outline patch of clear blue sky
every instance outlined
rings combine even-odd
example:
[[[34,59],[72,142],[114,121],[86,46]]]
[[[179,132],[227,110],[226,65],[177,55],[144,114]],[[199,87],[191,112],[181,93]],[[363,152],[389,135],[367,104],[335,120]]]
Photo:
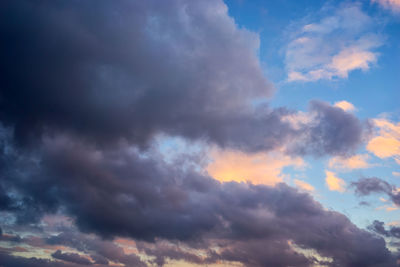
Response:
[[[377,62],[367,71],[356,70],[349,73],[348,78],[333,81],[325,80],[313,82],[286,82],[285,59],[285,46],[288,42],[287,36],[289,31],[302,26],[298,24],[307,16],[307,21],[313,22],[313,17],[325,4],[340,6],[341,1],[330,1],[308,0],[299,1],[285,0],[274,1],[252,0],[225,0],[230,14],[239,26],[258,33],[260,37],[260,46],[259,57],[266,75],[274,84],[277,89],[276,94],[268,101],[272,107],[283,106],[297,110],[306,110],[310,100],[317,99],[333,103],[337,101],[346,100],[354,104],[357,109],[356,115],[362,119],[374,118],[383,113],[388,113],[391,118],[397,122],[400,118],[400,17],[393,16],[390,12],[380,9],[376,4],[372,4],[368,1],[362,1],[362,10],[370,16],[378,19],[382,24],[380,35],[385,36],[384,45],[377,50],[379,54]],[[400,210],[390,212],[376,208],[393,204],[380,202],[379,197],[387,197],[383,195],[374,195],[359,199],[352,191],[341,193],[334,191],[329,191],[325,184],[325,172],[328,158],[319,159],[307,157],[306,161],[309,167],[302,171],[291,168],[285,168],[284,173],[289,174],[293,179],[298,178],[311,184],[317,189],[313,196],[327,208],[343,212],[355,223],[364,227],[376,219],[388,222],[400,217]],[[392,175],[392,171],[400,171],[399,166],[392,160],[381,160],[371,155],[370,162],[375,165],[371,168],[344,172],[337,172],[337,176],[344,179],[348,185],[352,182],[362,177],[380,177],[400,187],[400,178]],[[369,202],[371,206],[360,206],[359,202],[364,200]],[[361,153],[367,152],[362,149]],[[316,17],[315,22],[320,19]]]
[[[285,82],[286,74],[284,60],[284,49],[287,44],[287,34],[291,29],[295,29],[299,22],[306,17],[308,21],[313,21],[312,15],[316,14],[325,5],[340,5],[341,1],[328,1],[306,0],[300,1],[282,0],[278,1],[248,0],[225,0],[231,15],[239,26],[260,34],[260,47],[259,56],[266,75],[274,84],[277,90],[270,102],[271,106],[285,106],[295,109],[305,110],[310,100],[317,99],[333,103],[337,101],[344,100],[352,102],[358,109],[357,115],[362,118],[376,117],[379,113],[394,113],[394,117],[399,113],[400,85],[400,19],[398,19],[389,12],[382,10],[375,4],[371,4],[367,1],[362,1],[362,10],[370,16],[377,18],[384,24],[383,31],[385,38],[384,45],[378,49],[379,54],[377,64],[373,64],[369,70],[365,71],[357,70],[350,72],[348,78],[331,81],[324,80],[315,82]]]

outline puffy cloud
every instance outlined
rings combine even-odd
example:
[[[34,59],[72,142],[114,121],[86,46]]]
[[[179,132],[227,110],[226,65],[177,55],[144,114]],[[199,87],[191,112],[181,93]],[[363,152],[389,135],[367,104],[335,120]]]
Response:
[[[286,53],[285,58],[289,81],[314,81],[323,79],[346,78],[350,72],[359,69],[364,71],[369,69],[377,60],[378,53],[374,51],[382,45],[382,38],[371,31],[369,27],[373,25],[373,19],[363,12],[359,4],[348,4],[334,9],[325,7],[321,13],[329,12],[317,22],[307,24],[291,36],[291,40],[286,49]]]
[[[326,177],[325,176],[326,185],[328,186],[329,190],[333,191],[344,192],[346,189],[346,184],[344,180],[338,177],[337,177],[335,173],[330,171],[325,171]]]
[[[393,158],[400,165],[400,123],[394,123],[386,119],[374,119],[373,122],[377,129],[379,129],[373,138],[370,139],[367,145],[367,150],[373,153],[380,158]]]
[[[339,155],[343,156],[351,154],[363,140],[364,132],[368,127],[359,120],[352,114],[347,112],[340,108],[331,105],[325,102],[317,101],[311,101],[309,115],[311,118],[307,124],[303,124],[304,119],[299,122],[303,130],[299,131],[295,139],[296,141],[290,149],[296,153],[303,154],[325,155],[328,154]]]
[[[4,1],[0,4],[1,62],[0,69],[4,74],[1,83],[2,110],[1,120],[15,126],[15,135],[22,141],[45,130],[65,130],[75,133],[90,135],[90,139],[101,142],[124,138],[142,145],[156,132],[167,132],[191,138],[204,136],[218,142],[222,132],[248,116],[247,104],[255,97],[265,97],[271,95],[273,88],[263,75],[256,53],[259,45],[258,34],[237,28],[232,18],[228,17],[226,5],[221,1],[171,1],[161,4],[156,1],[141,2],[124,0],[119,2],[97,1],[95,8],[91,2],[69,1],[63,4],[48,0],[39,5],[33,1]],[[23,23],[16,23],[15,17],[24,17]]]
[[[354,156],[346,157],[334,157],[330,159],[328,164],[330,168],[335,168],[348,170],[364,168],[368,168],[371,166],[368,162],[369,156],[368,154],[359,154]]]
[[[220,147],[255,152],[274,150],[303,133],[315,130],[309,125],[297,130],[281,119],[295,112],[282,108],[272,109],[265,107],[255,109],[251,104],[252,99],[271,95],[273,88],[263,75],[257,56],[259,42],[257,34],[238,28],[228,14],[226,5],[221,1],[173,1],[161,5],[152,0],[144,3],[123,0],[119,2],[98,1],[94,12],[91,3],[73,1],[63,4],[52,1],[45,1],[40,5],[28,0],[20,1],[3,1],[0,5],[0,55],[2,59],[0,69],[4,78],[0,81],[2,102],[0,121],[13,128],[13,135],[20,144],[38,142],[43,134],[57,134],[61,132],[81,136],[94,143],[102,145],[123,141],[142,147],[151,146],[152,138],[157,134],[179,136],[190,140],[199,139],[216,144]],[[359,131],[346,132],[349,127],[361,127],[355,117],[351,123],[345,115],[334,121],[313,121],[313,126],[333,124],[329,135],[321,136],[326,144],[334,142],[336,146],[322,147],[318,153],[338,154],[353,148],[359,144]],[[311,107],[321,115],[330,110],[314,103]],[[332,139],[343,134],[352,135],[338,142]],[[14,23],[16,17],[24,17],[24,23]],[[311,144],[314,152],[320,144]]]

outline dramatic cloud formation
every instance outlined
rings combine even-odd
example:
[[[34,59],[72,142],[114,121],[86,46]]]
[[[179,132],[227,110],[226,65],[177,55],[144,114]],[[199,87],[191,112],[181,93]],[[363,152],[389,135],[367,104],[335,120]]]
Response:
[[[259,36],[235,24],[222,0],[189,1],[185,0],[155,1],[81,1],[27,0],[15,1],[0,1],[0,237],[0,263],[1,267],[155,266],[162,266],[172,262],[250,266],[396,266],[395,254],[388,250],[384,239],[358,227],[342,214],[325,208],[307,192],[315,188],[301,179],[293,180],[299,190],[283,183],[282,169],[287,166],[301,167],[305,164],[301,156],[351,158],[362,143],[369,125],[356,117],[347,102],[335,105],[317,100],[310,101],[307,111],[298,111],[283,107],[274,108],[254,102],[272,95],[274,89],[265,77],[258,58]],[[356,32],[357,41],[345,41],[330,62],[325,78],[344,77],[353,69],[367,69],[377,56],[370,50],[379,46],[376,36],[365,35],[363,26],[372,20],[355,5],[336,12],[340,26],[330,28],[328,21],[306,27],[308,32],[346,32]],[[196,153],[177,151],[172,156],[162,151],[169,138],[179,138],[190,144],[204,146]],[[397,204],[399,195],[389,191],[390,185],[367,190],[360,183],[356,185],[357,193],[384,192]],[[344,191],[345,182],[327,170],[327,183],[331,190]],[[166,138],[161,146],[158,139]]]
[[[263,75],[256,56],[256,51],[259,45],[258,36],[245,30],[239,30],[227,13],[227,8],[221,1],[196,3],[173,1],[162,4],[154,2],[122,1],[117,4],[107,1],[98,1],[95,8],[90,2],[69,1],[64,3],[43,0],[42,5],[31,1],[3,1],[0,6],[1,58],[1,70],[4,74],[1,81],[2,121],[15,126],[16,136],[25,139],[38,132],[54,129],[89,135],[91,139],[103,141],[123,137],[142,144],[153,134],[160,131],[192,137],[208,137],[218,142],[223,142],[222,132],[249,118],[245,106],[253,97],[264,97],[271,94],[272,88]],[[14,20],[19,17],[25,17],[22,24]],[[264,123],[261,114],[258,123]]]
[[[30,156],[9,159],[6,171],[10,178],[2,181],[13,191],[10,208],[15,209],[19,223],[36,219],[32,213],[49,212],[61,209],[76,219],[76,223],[82,231],[95,233],[104,237],[123,236],[150,242],[161,239],[179,240],[189,246],[194,246],[198,249],[210,248],[217,241],[218,251],[213,251],[202,261],[238,261],[251,266],[266,266],[308,265],[315,260],[298,253],[288,244],[290,240],[298,246],[315,250],[320,255],[330,258],[338,265],[363,265],[363,263],[392,261],[390,254],[386,249],[383,240],[376,239],[354,225],[344,216],[338,213],[326,210],[309,196],[283,184],[278,185],[274,188],[233,182],[223,184],[185,168],[183,164],[165,164],[155,156],[143,158],[128,147],[109,151],[99,151],[72,140],[46,140],[39,169],[35,163],[39,160]],[[82,260],[78,255],[56,252],[52,257],[76,262]],[[73,245],[51,239],[51,245]],[[277,252],[283,256],[278,260],[275,256]]]
[[[311,144],[313,154],[321,144],[322,152],[336,154],[354,148],[360,141],[360,127],[357,119],[338,112],[333,119],[331,109],[318,102],[312,104],[312,111],[319,113],[318,120],[307,127],[296,131],[280,119],[291,112],[285,109],[251,108],[250,101],[256,97],[264,97],[271,94],[272,88],[263,75],[256,54],[259,42],[256,34],[238,29],[231,18],[227,16],[227,7],[220,1],[203,1],[199,3],[182,3],[178,1],[162,4],[149,2],[123,1],[117,4],[106,1],[98,1],[94,13],[92,4],[73,1],[65,3],[45,1],[41,5],[30,1],[6,1],[1,3],[0,30],[2,38],[0,49],[2,60],[0,68],[4,74],[1,81],[2,93],[1,120],[7,125],[14,127],[14,135],[20,143],[34,140],[43,132],[53,133],[62,131],[86,136],[91,141],[103,144],[124,139],[142,146],[148,145],[150,139],[159,132],[191,139],[198,138],[213,142],[221,146],[250,151],[272,150],[301,132],[310,132],[311,142],[319,140],[317,144]],[[344,139],[338,142],[334,136],[339,128],[330,123],[348,125],[345,130],[339,130]],[[330,127],[333,132],[319,132],[321,128]],[[18,17],[24,17],[24,24],[13,21]],[[52,36],[51,43],[46,36]]]
[[[306,24],[299,30],[291,36],[292,39],[287,47],[285,58],[289,81],[313,81],[324,79],[347,78],[350,72],[357,69],[368,70],[372,64],[376,63],[378,54],[374,51],[383,44],[380,36],[370,32],[370,26],[374,23],[373,19],[363,12],[359,4],[348,4],[334,9],[328,7],[320,12],[327,13],[320,21]]]

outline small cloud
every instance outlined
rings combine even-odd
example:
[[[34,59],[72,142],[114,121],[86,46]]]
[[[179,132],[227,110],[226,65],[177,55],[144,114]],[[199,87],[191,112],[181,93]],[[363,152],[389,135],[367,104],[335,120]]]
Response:
[[[390,226],[396,226],[400,225],[400,221],[392,221],[387,224]]]
[[[355,156],[345,158],[340,156],[331,158],[329,161],[328,166],[331,168],[348,170],[357,169],[368,168],[372,166],[366,161],[371,157],[367,154],[360,154],[358,155],[353,155]]]
[[[393,158],[400,165],[400,123],[393,123],[386,119],[373,119],[374,124],[378,130],[377,134],[368,142],[367,146],[367,150],[371,152],[380,158]]]
[[[311,185],[310,184],[305,182],[301,180],[295,179],[294,182],[296,186],[302,190],[311,192],[315,190],[315,188]]]
[[[370,2],[375,3],[377,3],[382,7],[385,9],[392,11],[394,13],[400,13],[400,0],[373,0]]]
[[[398,177],[400,177],[400,172],[392,172],[392,175]]]
[[[338,107],[344,110],[344,111],[348,111],[351,112],[356,110],[356,109],[353,104],[347,101],[343,100],[344,101],[335,102],[334,105],[336,107]]]
[[[330,171],[325,171],[326,177],[325,179],[326,183],[327,187],[328,185],[329,190],[333,191],[344,192],[345,190],[346,184],[344,180],[338,177],[337,177],[335,173]]]
[[[398,207],[394,206],[395,205],[391,206],[389,205],[386,205],[378,207],[377,206],[376,210],[385,210],[389,212],[393,211],[398,210]]]

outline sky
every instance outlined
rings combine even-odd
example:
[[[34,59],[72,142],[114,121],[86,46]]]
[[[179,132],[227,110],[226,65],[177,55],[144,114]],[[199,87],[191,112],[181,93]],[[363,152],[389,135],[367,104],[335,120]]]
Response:
[[[400,264],[400,0],[333,1],[189,0],[102,0],[90,1],[68,0],[3,0],[0,4],[0,267],[165,266],[247,266],[332,266],[389,267]]]

